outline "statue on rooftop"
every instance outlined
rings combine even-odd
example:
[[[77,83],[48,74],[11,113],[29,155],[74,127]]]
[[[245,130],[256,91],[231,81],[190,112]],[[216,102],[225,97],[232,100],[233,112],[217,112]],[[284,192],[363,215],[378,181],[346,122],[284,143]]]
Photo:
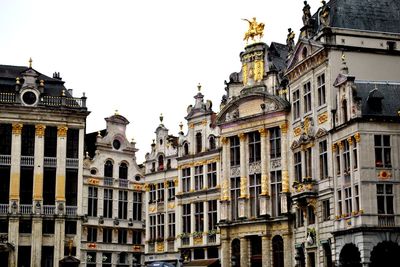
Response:
[[[293,51],[295,43],[294,44],[295,33],[293,32],[291,28],[289,28],[288,31],[287,40],[286,38],[286,43],[289,49],[289,53]]]
[[[312,23],[310,23],[311,19],[311,15],[310,6],[307,2],[308,1],[304,1],[303,14],[302,21],[303,19],[303,24],[304,26],[308,26]]]
[[[247,19],[241,19],[246,21],[249,23],[249,27],[247,33],[246,31],[244,39],[247,43],[250,37],[254,42],[254,38],[258,35],[260,40],[263,36],[263,31],[265,26],[264,23],[259,23],[257,22],[255,17],[253,17],[251,21]]]
[[[320,9],[319,16],[320,20],[320,24],[326,27],[329,26],[330,21],[329,19],[330,11],[330,7],[325,3],[327,2],[323,0],[322,3],[322,7]]]

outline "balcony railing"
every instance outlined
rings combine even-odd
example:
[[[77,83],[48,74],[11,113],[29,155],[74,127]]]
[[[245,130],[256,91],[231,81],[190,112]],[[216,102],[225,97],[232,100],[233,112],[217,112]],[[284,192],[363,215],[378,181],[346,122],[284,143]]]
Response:
[[[23,166],[34,166],[34,156],[21,156],[21,161],[20,165]]]
[[[84,96],[80,98],[76,98],[63,96],[58,97],[52,96],[44,96],[39,100],[39,104],[47,106],[58,107],[63,106],[71,108],[86,108],[86,97]],[[17,103],[17,94],[15,93],[0,93],[0,103],[8,103],[10,104]]]
[[[32,214],[32,204],[20,204],[20,213],[23,214]]]
[[[208,235],[207,238],[207,243],[210,244],[215,244],[217,240],[217,239],[215,234],[211,235]]]
[[[8,212],[9,204],[0,204],[0,214],[7,214]]]
[[[7,166],[11,165],[11,155],[0,155],[0,165],[3,166]]]
[[[43,205],[43,214],[48,215],[54,215],[55,213],[55,205]]]
[[[190,244],[190,237],[182,237],[181,240],[182,246],[189,246]]]
[[[57,165],[57,158],[55,157],[44,157],[44,167],[54,167],[54,169]]]
[[[0,103],[16,103],[16,94],[14,93],[0,93]]]
[[[75,169],[79,168],[79,159],[77,158],[67,158],[66,161],[66,167],[69,168],[75,168]]]
[[[66,215],[73,216],[77,215],[77,206],[66,206]]]
[[[295,181],[292,186],[294,190],[293,189],[293,194],[292,194],[294,198],[298,198],[314,196],[317,194],[316,187],[317,186],[315,181],[310,178],[306,178],[301,182]]]
[[[378,225],[381,227],[394,227],[395,225],[395,219],[394,215],[378,215]]]
[[[121,179],[117,180],[119,181],[119,187],[122,187],[127,188],[128,186],[129,181],[126,179]]]
[[[105,186],[113,186],[113,178],[111,177],[104,177],[104,178],[103,182]]]

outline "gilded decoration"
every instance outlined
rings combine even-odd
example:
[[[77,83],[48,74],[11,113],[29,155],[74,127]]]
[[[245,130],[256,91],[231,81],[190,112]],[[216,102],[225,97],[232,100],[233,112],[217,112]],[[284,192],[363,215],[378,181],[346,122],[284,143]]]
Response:
[[[247,193],[247,177],[241,177],[240,182],[240,197],[242,198],[246,198],[247,196],[246,191]]]
[[[339,149],[339,150],[343,150],[344,149],[344,145],[343,142],[339,141],[338,143],[337,141],[337,145]]]
[[[100,182],[99,179],[94,178],[90,178],[87,180],[88,184],[95,185],[99,185]]]
[[[247,32],[246,32],[243,40],[247,42],[248,42],[250,38],[253,42],[255,41],[255,37],[259,36],[259,41],[263,37],[263,33],[265,25],[264,23],[260,23],[256,21],[256,17],[253,17],[252,20],[245,19],[241,19],[248,22],[248,28]]]
[[[133,189],[137,191],[140,191],[144,189],[144,186],[141,184],[134,183],[133,185]]]
[[[23,124],[17,123],[13,123],[12,126],[12,134],[17,135],[21,135]]]
[[[269,195],[268,184],[268,175],[264,174],[261,177],[261,195],[267,195],[265,196]]]
[[[224,137],[221,137],[221,141],[222,145],[226,145],[228,142],[228,138]]]
[[[318,123],[321,124],[326,123],[324,122],[328,121],[328,113],[326,112],[318,116]]]
[[[177,187],[178,187],[178,178],[176,178],[172,181],[174,182],[174,186]]]
[[[248,79],[248,72],[247,63],[244,63],[242,66],[242,73],[243,85],[247,85]]]
[[[254,63],[254,80],[257,82],[261,82],[263,78],[264,70],[264,61],[262,60],[256,60]]]
[[[153,203],[152,205],[149,205],[149,211],[151,212],[155,212],[156,211],[156,207]]]
[[[68,128],[65,126],[60,126],[58,127],[57,136],[60,137],[66,137]]]
[[[316,210],[317,204],[317,199],[315,198],[310,198],[306,201],[308,202],[308,206],[310,206],[315,210]]]
[[[157,242],[157,252],[164,252],[164,242]]]
[[[194,127],[194,123],[190,123],[189,126],[190,129],[193,129]]]
[[[242,133],[238,134],[238,135],[240,142],[242,142],[246,140],[246,134]]]
[[[203,237],[201,236],[199,237],[197,237],[193,238],[194,244],[197,245],[202,245],[203,243]]]
[[[361,138],[360,133],[356,133],[354,136],[355,141],[358,143],[360,142]]]
[[[296,137],[300,135],[302,131],[301,127],[296,127],[294,130],[294,136]]]
[[[282,192],[286,193],[290,192],[289,183],[289,178],[288,171],[286,170],[282,170]]]
[[[174,209],[175,207],[175,203],[173,202],[169,203],[168,204],[168,209]]]
[[[353,138],[352,137],[348,137],[347,140],[350,146],[353,144]]]
[[[262,128],[258,130],[260,134],[261,137],[267,137],[268,135],[268,130],[264,129],[266,128]]]
[[[334,144],[332,144],[332,151],[335,152],[336,152],[337,148],[337,146],[334,142]]]
[[[150,190],[150,185],[147,183],[145,183],[144,186],[144,190],[147,192],[151,191]]]
[[[41,124],[37,124],[39,125],[35,125],[35,133],[37,137],[42,138],[44,136],[45,132],[45,130],[46,126]]]
[[[281,127],[281,131],[284,135],[285,134],[288,132],[288,125],[286,122],[279,125],[280,129]]]

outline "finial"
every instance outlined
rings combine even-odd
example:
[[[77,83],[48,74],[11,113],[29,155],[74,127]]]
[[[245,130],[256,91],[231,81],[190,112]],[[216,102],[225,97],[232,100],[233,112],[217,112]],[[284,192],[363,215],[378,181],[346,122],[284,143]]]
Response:
[[[197,86],[199,93],[201,91],[201,87],[202,87],[200,83],[199,82]]]
[[[346,57],[344,53],[342,51],[342,57],[341,55],[342,62],[342,66],[341,70],[342,74],[346,74],[346,76],[349,72],[348,67],[346,63]]]
[[[155,139],[152,139],[152,143],[154,146],[155,142]]]
[[[90,152],[86,151],[85,156],[85,158],[89,158],[89,153]]]
[[[117,111],[116,109],[114,115],[119,115],[118,109]]]
[[[163,117],[164,119],[162,112],[159,117],[161,125],[163,122]]]
[[[18,77],[16,77],[16,84],[19,85],[20,83],[20,78]]]
[[[44,80],[40,80],[40,84],[38,84],[42,87],[44,87]]]
[[[180,128],[181,133],[183,129],[183,124],[184,123],[180,122],[179,126]]]
[[[30,56],[29,63],[29,68],[32,68],[32,62],[33,62],[31,57]]]
[[[134,143],[135,142],[134,138],[131,138],[131,143]]]
[[[65,90],[63,88],[62,92],[62,96],[65,96]]]
[[[101,134],[101,132],[99,130],[97,133],[97,137],[102,137]]]

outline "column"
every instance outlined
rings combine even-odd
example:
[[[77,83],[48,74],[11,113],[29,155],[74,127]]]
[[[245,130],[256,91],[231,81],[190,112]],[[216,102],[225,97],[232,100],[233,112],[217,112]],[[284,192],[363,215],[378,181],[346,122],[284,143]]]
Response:
[[[243,267],[248,267],[249,265],[249,256],[248,241],[246,237],[241,237],[240,240],[240,256],[241,254],[240,261],[240,266]]]
[[[269,191],[270,186],[269,175],[268,176],[269,171],[269,167],[268,163],[270,162],[269,157],[270,159],[268,136],[268,130],[264,128],[263,128],[259,130],[261,139],[261,184],[260,207],[260,215],[265,215],[270,214],[270,205],[269,201],[270,197],[270,189]]]
[[[64,219],[60,218],[56,218],[55,220],[55,224],[54,245],[54,256],[53,261],[54,267],[58,267],[59,266],[59,262],[64,256],[64,252],[65,232],[65,223]]]
[[[190,214],[191,222],[190,220],[191,226],[190,224],[191,229],[190,227],[192,233],[195,232],[195,224],[196,226],[195,217],[195,203],[191,203],[190,206],[191,207],[190,212],[191,212]],[[194,239],[195,238],[191,237],[190,244],[192,247],[194,244]]]
[[[204,229],[203,232],[207,233],[207,234],[203,234],[203,244],[208,244],[208,234],[209,229],[208,228],[209,222],[208,213],[209,209],[209,205],[208,201],[204,201],[203,208],[204,211],[203,224]]]
[[[262,266],[266,267],[270,267],[271,265],[271,240],[270,236],[266,235],[263,235],[262,238]]]
[[[288,211],[288,200],[287,202],[290,192],[289,178],[288,169],[288,138],[287,134],[288,130],[288,126],[287,122],[284,122],[284,123],[280,125],[281,133],[281,152],[282,184],[281,205],[281,209],[282,213],[287,213]]]
[[[220,220],[225,221],[228,219],[228,203],[230,199],[229,192],[229,159],[228,150],[229,152],[228,138],[224,137],[221,138],[222,152],[222,158],[221,162],[222,172],[216,172],[218,173],[216,174],[222,173],[221,182],[220,180],[221,186],[221,209]]]
[[[246,202],[246,200],[248,196],[248,179],[247,168],[246,153],[247,137],[245,133],[241,133],[237,136],[239,136],[240,144],[240,197],[238,201],[239,211],[238,211],[240,219],[248,216],[248,209],[246,209],[247,200]]]
[[[283,240],[284,254],[284,266],[292,266],[292,258],[294,258],[294,252],[292,249],[292,239],[288,232],[282,235]]]
[[[221,256],[220,254],[221,262],[221,267],[229,267],[231,266],[230,261],[231,254],[230,251],[230,245],[229,241],[226,237],[222,239],[221,240]]]

